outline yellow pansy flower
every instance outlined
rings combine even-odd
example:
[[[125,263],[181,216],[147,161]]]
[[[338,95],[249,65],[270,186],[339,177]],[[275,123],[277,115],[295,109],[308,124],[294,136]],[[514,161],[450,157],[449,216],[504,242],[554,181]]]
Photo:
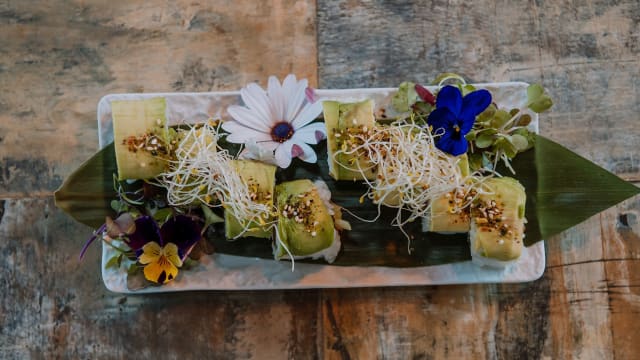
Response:
[[[144,265],[144,275],[147,280],[155,283],[164,284],[172,280],[177,276],[178,268],[182,266],[182,261],[179,255],[177,245],[173,243],[168,243],[162,248],[157,242],[153,241],[144,245],[142,249],[143,253],[139,256],[138,261]]]

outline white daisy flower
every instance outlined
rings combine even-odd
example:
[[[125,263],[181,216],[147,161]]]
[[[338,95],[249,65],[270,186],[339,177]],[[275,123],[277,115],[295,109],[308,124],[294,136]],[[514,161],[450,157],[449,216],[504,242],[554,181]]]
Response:
[[[249,146],[244,153],[244,157],[258,159],[274,163],[281,168],[286,168],[290,165],[292,158],[297,157],[306,162],[314,163],[318,160],[315,151],[307,144],[315,144],[326,138],[326,129],[324,123],[310,123],[322,113],[322,103],[318,101],[313,102],[306,97],[308,85],[306,78],[299,81],[290,73],[281,84],[275,76],[269,77],[268,86],[266,91],[254,83],[250,83],[240,91],[245,106],[232,105],[227,110],[233,119],[224,122],[221,127],[229,133],[226,140],[232,143],[241,143]],[[274,156],[265,156],[265,152]],[[254,146],[254,141],[258,148]]]

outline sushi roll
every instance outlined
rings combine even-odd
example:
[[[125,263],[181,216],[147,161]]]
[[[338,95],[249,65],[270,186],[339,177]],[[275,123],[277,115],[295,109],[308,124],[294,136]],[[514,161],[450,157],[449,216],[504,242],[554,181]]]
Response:
[[[470,217],[467,197],[473,192],[464,185],[448,193],[443,196],[431,201],[429,215],[422,217],[422,228],[423,232],[435,232],[447,234],[462,233],[467,233],[470,229]],[[464,154],[458,157],[458,167],[460,171],[460,178],[466,178],[470,172],[467,154]]]
[[[422,217],[422,230],[425,232],[435,232],[447,234],[462,233],[467,233],[470,229],[470,222],[469,207],[463,207],[464,197],[467,196],[463,189],[457,189],[431,202],[429,215]]]
[[[307,179],[284,182],[276,186],[276,202],[279,215],[277,224],[274,251],[275,260],[284,259],[302,259],[306,258],[317,259],[323,258],[330,263],[334,261],[341,247],[339,234],[335,226],[333,217],[334,213],[330,199],[330,192],[323,182],[313,182]]]
[[[165,114],[166,102],[164,98],[153,98],[142,100],[120,100],[111,102],[115,151],[119,180],[132,179],[147,179],[155,177],[164,171],[168,163],[160,155],[166,155],[168,151],[166,144],[168,137]]]
[[[232,160],[231,165],[236,170],[240,177],[249,189],[251,200],[268,206],[268,208],[272,208],[274,203],[275,177],[276,167],[271,165],[249,160]],[[251,220],[248,223],[246,219],[238,219],[231,209],[226,209],[224,213],[225,221],[225,236],[229,239],[240,237],[248,237],[269,238],[273,237],[271,214],[262,214],[267,217]]]
[[[476,265],[498,268],[503,268],[515,262],[522,254],[525,225],[525,211],[526,195],[524,187],[515,179],[506,177],[501,178],[491,178],[482,183],[486,189],[477,195],[471,207],[471,220],[469,237],[472,260]]]
[[[337,180],[361,180],[366,179],[371,180],[375,179],[376,169],[370,163],[365,155],[358,152],[350,153],[358,144],[358,136],[366,135],[375,127],[374,103],[371,99],[359,102],[349,103],[342,103],[335,101],[323,101],[323,108],[324,118],[327,129],[327,146],[329,170],[331,177]]]

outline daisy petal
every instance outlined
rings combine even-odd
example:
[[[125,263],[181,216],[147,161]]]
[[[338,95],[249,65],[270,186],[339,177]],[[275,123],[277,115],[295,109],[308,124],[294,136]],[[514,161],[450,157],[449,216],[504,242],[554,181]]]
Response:
[[[247,127],[266,132],[270,131],[269,130],[270,120],[269,122],[265,121],[262,117],[255,112],[248,109],[244,107],[236,105],[233,105],[228,107],[227,111],[232,118],[237,122]]]
[[[256,143],[259,147],[264,149],[266,151],[271,151],[271,152],[275,151],[280,144],[280,143],[270,139],[267,141],[257,141]]]
[[[276,163],[280,168],[288,168],[291,163],[292,158],[291,155],[291,149],[294,143],[291,139],[279,145],[275,151],[275,155]]]
[[[278,80],[275,76],[270,76],[268,82],[268,87],[267,91],[269,99],[271,104],[274,117],[278,121],[284,119],[285,113],[286,100],[283,94],[282,86]]]
[[[306,97],[305,92],[309,82],[305,79],[301,79],[303,80],[298,81],[293,89],[289,89],[284,94],[287,100],[287,106],[285,118],[286,121],[291,122],[297,117],[300,111],[302,104]]]
[[[257,131],[251,128],[246,127],[236,122],[231,121],[227,121],[222,124],[222,129],[230,133],[227,136],[227,141],[234,143],[246,143],[248,140],[253,139],[256,141],[264,141],[271,140],[271,135],[264,132]]]
[[[297,84],[297,80],[295,75],[294,74],[290,74],[286,76],[286,77],[283,81],[282,86],[282,90],[283,94],[285,97],[285,99],[289,99],[289,96],[293,94],[295,90]]]
[[[297,130],[302,127],[306,125],[318,117],[322,111],[322,102],[319,101],[311,104],[307,104],[291,123],[295,130]]]
[[[272,141],[257,143],[252,140],[245,143],[245,149],[240,153],[239,158],[244,159],[258,160],[259,161],[272,164],[275,164],[275,158],[274,151],[280,144],[276,142]]]
[[[293,144],[292,147],[291,154],[292,158],[294,158],[304,155],[304,151],[301,146],[300,146],[297,144]]]
[[[315,89],[311,87],[307,87],[305,90],[305,92],[306,100],[310,103],[314,103],[319,100],[319,98],[315,91]]]
[[[324,123],[317,122],[319,123],[313,123],[306,126],[295,131],[293,138],[297,141],[301,141],[308,144],[316,144],[320,141],[326,138],[326,127]]]
[[[304,143],[297,143],[293,146],[297,146],[300,147],[303,152],[302,154],[297,156],[300,159],[308,163],[316,163],[317,161],[317,155],[311,146],[308,145]]]
[[[249,140],[253,140],[257,142],[271,141],[271,137],[270,135],[255,131],[247,128],[244,132],[235,132],[227,136],[227,141],[233,143],[242,144],[240,143],[245,143]]]
[[[270,124],[273,120],[273,115],[271,111],[269,99],[266,93],[261,87],[254,83],[250,83],[245,87],[241,89],[240,93],[243,101],[247,107],[259,115],[266,124]]]

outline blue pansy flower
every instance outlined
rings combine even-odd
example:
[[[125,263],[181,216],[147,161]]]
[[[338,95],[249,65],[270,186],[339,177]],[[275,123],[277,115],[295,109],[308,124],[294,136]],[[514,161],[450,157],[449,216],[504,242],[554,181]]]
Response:
[[[431,112],[427,120],[427,124],[431,127],[433,133],[437,135],[436,142],[436,147],[443,151],[456,156],[466,153],[468,146],[465,136],[472,128],[477,115],[484,111],[491,104],[492,98],[490,92],[484,89],[471,92],[463,97],[458,87],[450,86],[446,86],[441,89],[437,95],[436,104],[436,109]]]

